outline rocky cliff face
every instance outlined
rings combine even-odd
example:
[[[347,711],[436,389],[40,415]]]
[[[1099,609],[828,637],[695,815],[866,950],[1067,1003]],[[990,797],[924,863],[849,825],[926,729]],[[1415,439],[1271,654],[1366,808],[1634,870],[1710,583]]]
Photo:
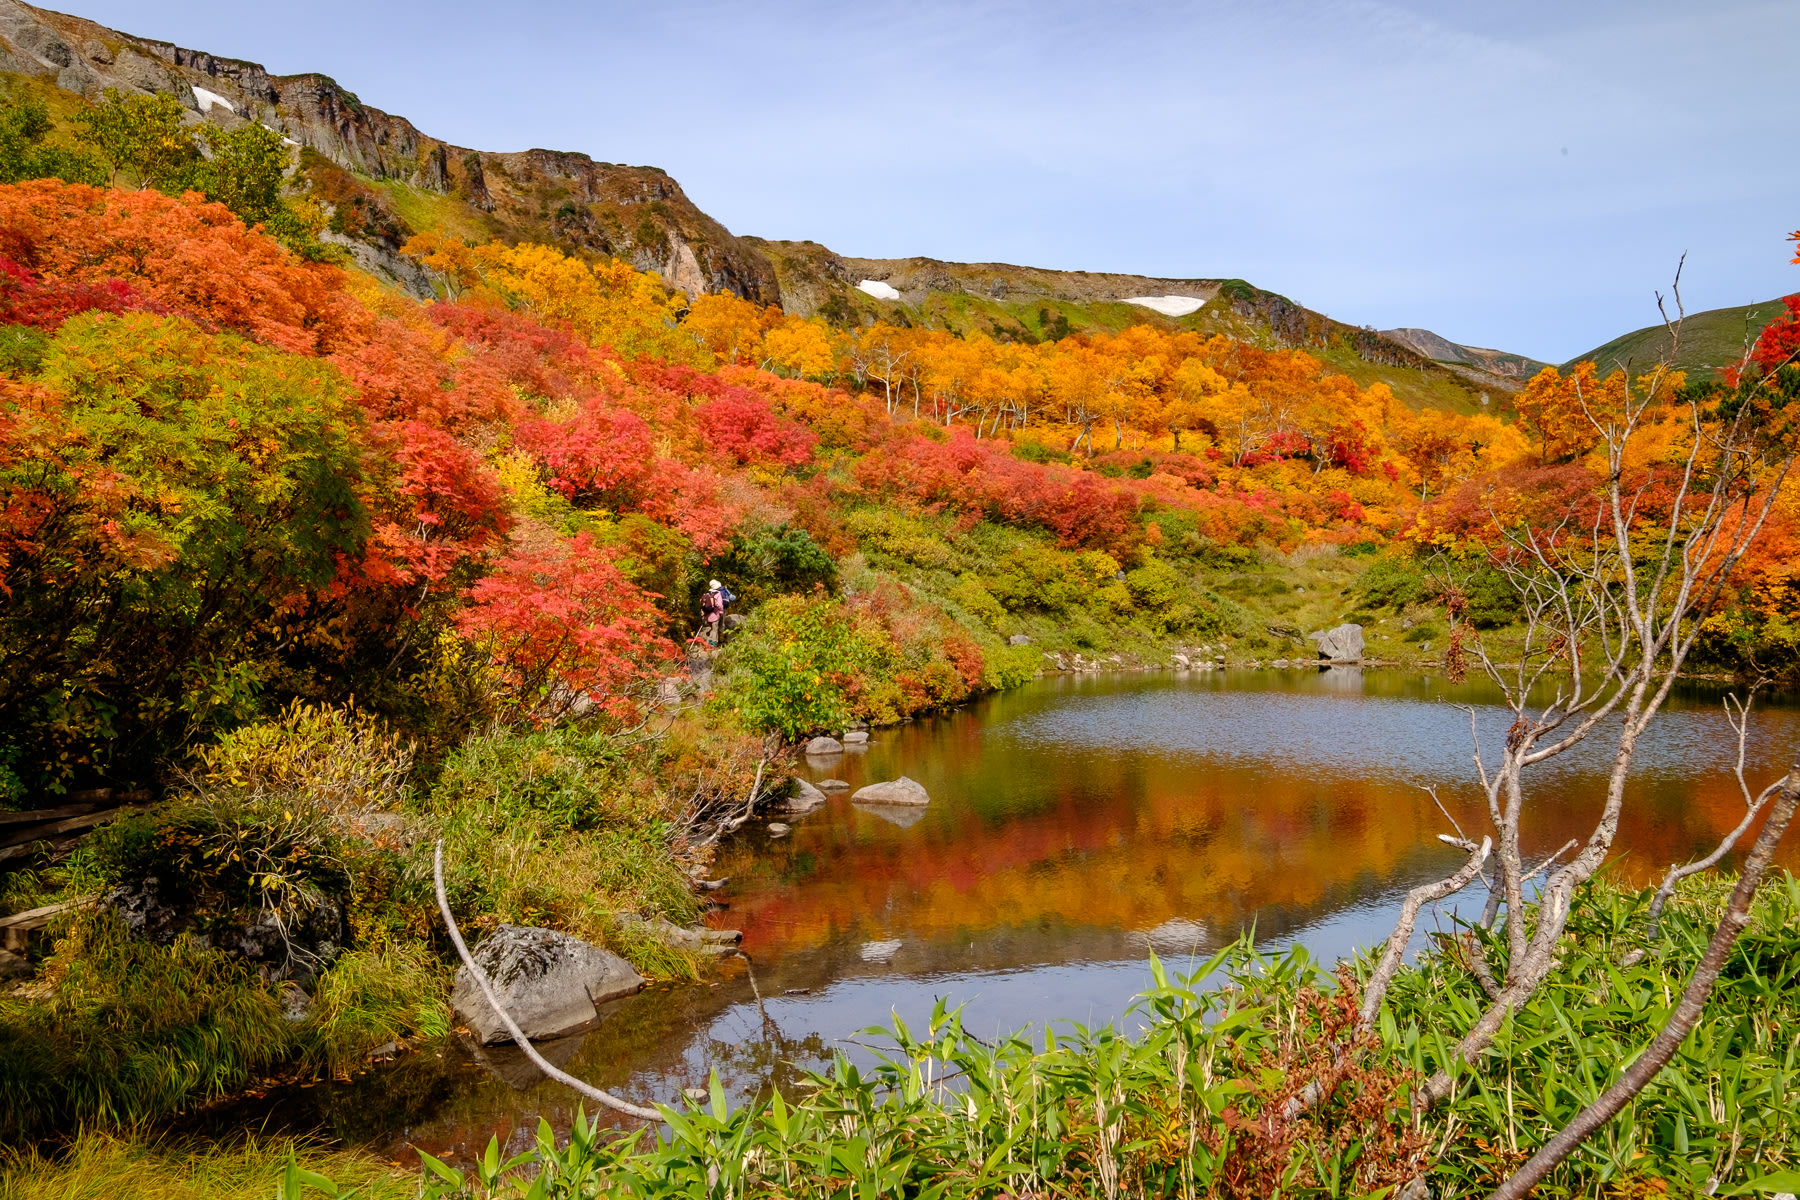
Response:
[[[774,273],[767,260],[693,205],[673,179],[659,169],[598,162],[583,154],[541,150],[495,154],[452,145],[424,134],[408,120],[365,105],[352,93],[324,75],[275,76],[258,65],[122,33],[89,21],[9,0],[0,0],[0,71],[51,79],[58,87],[97,102],[106,89],[172,93],[192,110],[194,121],[259,121],[309,150],[301,171],[334,210],[333,237],[364,263],[414,291],[429,285],[423,274],[396,253],[406,238],[429,227],[514,240],[550,240],[595,254],[619,256],[690,293],[729,291],[766,304],[780,301]]]

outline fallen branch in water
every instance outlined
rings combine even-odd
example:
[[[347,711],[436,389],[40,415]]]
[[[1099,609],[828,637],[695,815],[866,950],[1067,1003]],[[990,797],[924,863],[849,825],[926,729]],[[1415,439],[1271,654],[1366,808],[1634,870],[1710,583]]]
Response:
[[[434,854],[434,881],[437,900],[449,934],[463,963],[471,973],[481,991],[519,1047],[532,1062],[549,1077],[620,1113],[645,1120],[661,1122],[664,1118],[659,1110],[632,1104],[559,1069],[541,1055],[501,1003],[485,974],[473,960],[452,914],[445,889],[443,867],[443,841],[439,839]]]

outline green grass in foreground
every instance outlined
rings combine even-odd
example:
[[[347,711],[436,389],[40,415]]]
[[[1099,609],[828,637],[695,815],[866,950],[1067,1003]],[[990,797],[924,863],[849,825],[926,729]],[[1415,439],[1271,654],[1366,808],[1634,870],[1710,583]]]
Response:
[[[85,1132],[59,1154],[25,1151],[0,1158],[0,1200],[268,1200],[272,1193],[280,1200],[289,1200],[277,1187],[289,1163],[297,1161],[305,1169],[330,1174],[341,1196],[369,1200],[398,1200],[418,1196],[418,1181],[389,1165],[359,1154],[324,1149],[286,1139],[248,1140],[228,1147],[133,1141],[102,1133]],[[298,1194],[320,1196],[328,1194],[317,1190]]]
[[[427,1197],[797,1197],[1200,1196],[1232,1198],[1381,1196],[1422,1172],[1435,1196],[1483,1195],[1610,1082],[1663,1023],[1711,933],[1726,892],[1716,877],[1684,890],[1653,937],[1642,918],[1649,896],[1600,885],[1582,895],[1560,967],[1476,1068],[1463,1070],[1459,1097],[1415,1122],[1408,1098],[1414,1080],[1442,1065],[1445,1035],[1471,1021],[1484,1001],[1465,966],[1459,936],[1447,935],[1401,974],[1374,1033],[1353,1028],[1364,959],[1326,974],[1300,948],[1272,958],[1235,944],[1187,979],[1171,979],[1153,962],[1157,985],[1139,1000],[1140,1033],[1072,1028],[988,1043],[963,1031],[958,1014],[940,1005],[924,1030],[868,1031],[890,1045],[879,1065],[865,1072],[842,1060],[799,1093],[729,1110],[715,1080],[710,1103],[666,1113],[670,1134],[610,1138],[580,1121],[564,1146],[542,1125],[537,1148],[506,1163],[495,1148],[467,1175],[427,1160]],[[1699,1027],[1661,1077],[1541,1185],[1541,1196],[1730,1195],[1788,1191],[1800,1162],[1800,921],[1800,881],[1786,874],[1767,887]],[[1324,1088],[1324,1101],[1291,1117],[1284,1104],[1312,1083]],[[1468,930],[1503,970],[1504,938]]]

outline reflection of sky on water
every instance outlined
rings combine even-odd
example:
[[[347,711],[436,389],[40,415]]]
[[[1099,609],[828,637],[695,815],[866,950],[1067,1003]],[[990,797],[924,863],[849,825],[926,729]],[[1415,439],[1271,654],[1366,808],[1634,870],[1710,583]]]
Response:
[[[1130,1024],[1128,1006],[1151,982],[1145,951],[1155,945],[1172,974],[1184,973],[1242,931],[1253,929],[1265,952],[1302,944],[1322,966],[1386,939],[1404,890],[1455,868],[1462,855],[1435,842],[1445,823],[1417,783],[1442,783],[1445,801],[1479,837],[1482,816],[1471,781],[1468,715],[1443,700],[1472,704],[1483,740],[1497,743],[1508,720],[1487,685],[1373,672],[1231,672],[1049,679],[959,713],[879,732],[866,752],[804,763],[806,775],[860,784],[905,774],[922,782],[934,801],[899,824],[857,808],[841,791],[777,840],[753,826],[726,848],[713,873],[732,877],[712,923],[742,929],[765,1003],[759,1009],[741,963],[725,965],[716,984],[652,990],[616,1006],[600,1028],[559,1049],[573,1072],[639,1100],[671,1102],[716,1071],[732,1097],[798,1085],[797,1070],[823,1067],[834,1049],[869,1062],[859,1031],[899,1018],[921,1031],[938,999],[964,1007],[965,1028],[984,1037],[1061,1022]],[[1712,690],[1678,695],[1643,746],[1618,846],[1638,872],[1711,845],[1742,811],[1728,775],[1735,747]],[[508,1084],[451,1055],[402,1121],[381,1122],[380,1081],[337,1097],[315,1095],[328,1121],[383,1145],[409,1142],[454,1156],[480,1150],[490,1132],[524,1139],[540,1113],[560,1125],[574,1112],[570,1092],[509,1067]],[[1546,772],[1538,840],[1548,847],[1587,830],[1608,757],[1597,747]],[[1750,744],[1753,777],[1769,777],[1800,734],[1800,712],[1779,708],[1759,718]],[[1423,914],[1414,942],[1449,922],[1448,911]],[[1477,912],[1486,896],[1479,886],[1457,900]]]

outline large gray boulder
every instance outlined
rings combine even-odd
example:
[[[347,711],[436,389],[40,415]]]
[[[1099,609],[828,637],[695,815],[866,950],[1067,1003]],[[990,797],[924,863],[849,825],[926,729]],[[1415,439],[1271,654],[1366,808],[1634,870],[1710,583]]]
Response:
[[[473,952],[473,958],[488,979],[501,1002],[529,1039],[552,1038],[582,1030],[597,1020],[597,1004],[638,992],[646,981],[623,958],[565,933],[539,928],[502,925]],[[466,966],[458,970],[451,998],[455,1014],[472,1029],[481,1044],[505,1043],[511,1037]]]
[[[897,779],[868,785],[854,792],[851,798],[854,803],[862,804],[908,806],[924,806],[930,803],[929,795],[921,785],[907,777],[903,776]]]
[[[1339,661],[1360,661],[1364,655],[1363,626],[1346,623],[1328,631],[1316,632],[1306,635],[1317,645],[1319,656],[1324,659]]]
[[[837,739],[827,736],[819,736],[808,741],[805,746],[805,754],[814,756],[838,754],[843,752],[844,747]]]
[[[796,778],[794,782],[794,792],[792,796],[784,800],[779,807],[782,812],[798,815],[808,813],[825,804],[827,799],[825,793],[807,781]]]

